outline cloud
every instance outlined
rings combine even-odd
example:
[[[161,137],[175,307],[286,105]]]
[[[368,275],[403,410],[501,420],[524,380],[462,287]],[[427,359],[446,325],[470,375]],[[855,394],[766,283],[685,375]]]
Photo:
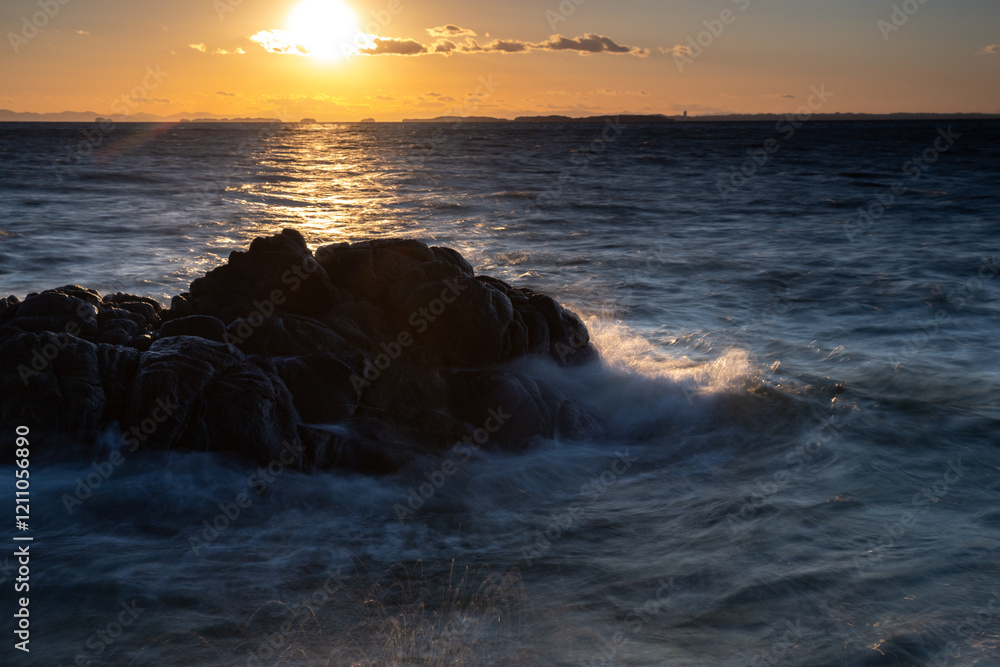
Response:
[[[450,96],[446,96],[436,92],[430,92],[423,95],[419,95],[417,99],[423,102],[428,103],[455,102],[455,98]]]
[[[560,35],[553,35],[547,41],[534,45],[534,48],[549,50],[569,50],[584,53],[626,53],[634,55],[648,55],[648,50],[618,44],[608,37],[592,33],[588,33],[581,37],[568,38]]]
[[[692,50],[689,46],[677,44],[670,48],[658,47],[658,51],[662,54],[667,55],[687,55],[692,53]]]
[[[648,50],[619,44],[608,37],[592,33],[588,33],[582,36],[569,38],[559,35],[552,35],[546,41],[536,43],[519,40],[497,39],[485,44],[480,44],[472,39],[466,39],[465,43],[456,45],[446,40],[441,40],[432,48],[430,52],[493,53],[522,53],[530,51],[574,51],[582,54],[599,53],[627,54],[643,57],[650,54]],[[440,48],[445,42],[449,45],[445,50]]]
[[[1000,53],[1000,43],[996,43],[983,47],[978,53],[981,55],[994,55]]]
[[[291,34],[282,30],[274,29],[276,30],[269,30],[261,31],[249,37],[250,40],[258,44],[267,51],[271,53],[290,55],[299,55],[304,56],[309,54],[308,50],[303,45],[296,43]]]
[[[236,94],[231,92],[222,91],[217,91],[215,95],[224,96],[236,97]]]
[[[642,90],[638,91],[625,91],[610,89],[600,89],[598,90],[590,91],[587,93],[591,95],[614,96],[648,96],[647,92]],[[564,91],[558,91],[557,94],[576,94],[574,93],[568,93]]]
[[[90,33],[88,31],[84,30],[76,30],[74,31],[76,34],[83,35],[90,35]]]
[[[485,50],[489,52],[514,53],[523,52],[529,50],[532,44],[515,40],[495,40],[487,46]]]
[[[375,99],[383,101],[395,101],[396,98],[395,98],[391,96],[379,95],[375,97]]]
[[[767,94],[763,97],[770,98],[791,99],[795,99],[798,97],[793,94]]]
[[[220,48],[217,48],[210,53],[213,55],[241,55],[245,54],[245,50],[242,48],[237,48],[232,51]],[[208,53],[208,47],[203,43],[199,43],[195,44],[188,44],[189,48],[193,49],[201,53]]]
[[[477,33],[471,30],[462,28],[453,24],[448,24],[446,25],[427,29],[426,32],[432,36],[439,37],[476,36]]]
[[[494,40],[482,46],[476,41],[468,38],[465,43],[456,46],[454,50],[463,53],[515,53],[528,51],[532,45],[528,42],[524,42],[516,40]]]
[[[409,56],[427,53],[428,48],[416,41],[411,39],[381,38],[376,37],[372,41],[370,45],[359,49],[358,53],[365,55],[404,55]]]
[[[472,38],[476,33],[451,24],[426,30],[433,36],[443,37],[465,36],[464,43],[442,38],[428,45],[410,38],[379,37],[374,35],[359,34],[357,43],[350,48],[355,55],[382,55],[415,56],[430,54],[481,53],[511,54],[533,51],[568,51],[583,54],[611,53],[644,57],[650,55],[649,49],[619,44],[609,37],[593,33],[575,37],[566,37],[556,34],[541,42],[532,42],[514,39],[497,39],[481,44]],[[309,49],[296,41],[293,35],[283,30],[276,29],[260,31],[248,38],[270,53],[290,55],[309,55]],[[205,52],[204,44],[191,46]],[[661,48],[661,52],[668,52]]]
[[[434,44],[433,44],[431,49],[433,53],[442,53],[447,54],[459,48],[455,42],[448,40],[439,40]]]

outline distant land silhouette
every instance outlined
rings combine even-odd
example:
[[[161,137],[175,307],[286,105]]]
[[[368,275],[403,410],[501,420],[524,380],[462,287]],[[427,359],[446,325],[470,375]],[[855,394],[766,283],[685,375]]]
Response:
[[[408,123],[422,122],[429,123],[466,122],[504,122],[527,123],[600,123],[611,121],[626,123],[652,123],[675,122],[676,118],[660,114],[648,115],[622,114],[618,115],[606,115],[583,117],[572,117],[560,115],[532,116],[519,116],[512,120],[501,118],[475,116],[471,117],[451,116],[443,116],[427,119],[405,119],[401,122]]]
[[[691,116],[639,115],[629,114],[574,117],[557,115],[539,116],[520,116],[513,119],[475,116],[471,117],[445,116],[423,119],[404,119],[402,123],[445,123],[468,122],[501,123],[590,123],[612,121],[624,123],[720,122],[756,121],[761,122],[778,121],[797,114],[736,114]],[[922,113],[867,114],[851,113],[837,113],[833,114],[811,114],[809,120],[829,121],[874,120],[937,120],[960,119],[1000,119],[1000,114],[944,114]]]
[[[441,116],[430,118],[405,118],[402,123],[457,123],[461,122],[480,123],[593,123],[611,120],[626,123],[719,122],[752,121],[768,122],[781,120],[796,113],[745,114],[722,114],[693,116],[654,114],[607,114],[585,117],[574,117],[559,115],[519,116],[512,119],[486,116]],[[0,122],[80,122],[93,123],[98,118],[103,122],[208,123],[270,123],[279,122],[278,118],[232,118],[206,112],[186,112],[164,116],[146,114],[106,117],[91,111],[78,112],[72,111],[49,113],[17,112],[0,108]],[[809,120],[822,121],[922,120],[1000,119],[1000,113],[989,114],[979,113],[915,113],[902,112],[889,114],[845,113],[826,113],[810,115]],[[301,120],[288,122],[331,122],[335,123],[374,122],[374,118],[365,118],[358,121],[326,121],[309,118]]]
[[[212,118],[180,119],[179,123],[269,123],[278,123],[283,122],[278,118],[245,117],[247,118]],[[299,122],[309,122],[307,119]]]

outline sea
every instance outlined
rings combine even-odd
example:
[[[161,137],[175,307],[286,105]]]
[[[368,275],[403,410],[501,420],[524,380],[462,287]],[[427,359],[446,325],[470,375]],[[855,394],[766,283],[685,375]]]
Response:
[[[0,123],[0,295],[19,295],[70,284],[168,299],[256,237],[295,227],[314,249],[335,242],[404,237],[457,249],[482,273],[549,294],[584,318],[602,362],[568,370],[526,359],[515,368],[554,383],[605,423],[601,437],[534,441],[523,453],[484,450],[442,473],[442,460],[422,459],[394,475],[368,476],[346,471],[266,470],[218,452],[127,453],[119,466],[107,458],[122,425],[112,425],[88,458],[44,456],[62,443],[32,441],[30,531],[14,529],[14,465],[2,462],[0,498],[10,513],[0,554],[0,663],[7,665],[249,666],[404,665],[944,667],[1000,665],[1000,121],[826,121],[790,118],[777,122],[574,123],[150,124]],[[15,591],[17,535],[30,535],[30,594]],[[30,595],[30,654],[16,649],[17,598]]]

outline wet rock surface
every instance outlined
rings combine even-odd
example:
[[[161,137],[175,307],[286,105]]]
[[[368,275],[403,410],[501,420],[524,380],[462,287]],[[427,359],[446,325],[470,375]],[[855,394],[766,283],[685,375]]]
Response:
[[[540,437],[595,435],[601,429],[594,418],[545,381],[505,370],[503,365],[528,355],[547,357],[564,366],[593,362],[598,356],[581,319],[549,297],[481,275],[457,252],[404,238],[322,246],[313,255],[299,232],[287,228],[281,234],[254,240],[246,251],[231,252],[228,262],[196,280],[165,309],[152,299],[126,294],[105,295],[74,285],[0,300],[0,422],[6,429],[25,423],[46,442],[88,443],[111,432],[120,433],[123,446],[234,452],[266,463],[294,441],[300,468],[345,467],[369,473],[392,472],[419,456],[443,452],[492,425],[484,446],[520,451]]]

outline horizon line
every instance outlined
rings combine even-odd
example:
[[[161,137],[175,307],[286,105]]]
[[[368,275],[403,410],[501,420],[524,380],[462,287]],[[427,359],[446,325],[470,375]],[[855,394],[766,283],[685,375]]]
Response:
[[[179,113],[168,116],[157,116],[153,114],[137,114],[126,116],[106,116],[87,111],[35,112],[18,112],[0,108],[0,123],[157,123],[183,124],[194,123],[245,123],[278,122],[292,124],[349,124],[372,123],[443,122],[453,121],[478,122],[517,122],[523,119],[555,119],[548,122],[559,122],[563,119],[578,121],[591,119],[634,118],[660,118],[676,121],[723,119],[736,117],[765,119],[804,116],[815,119],[835,119],[839,117],[855,117],[897,119],[902,116],[940,119],[974,117],[982,119],[1000,119],[1000,112],[915,112],[901,111],[885,113],[857,112],[836,112],[801,114],[794,112],[734,112],[693,115],[681,114],[617,112],[574,116],[566,114],[533,114],[519,115],[512,118],[486,115],[446,115],[406,118],[398,120],[377,120],[373,117],[351,120],[321,120],[308,116],[295,120],[285,120],[278,117],[254,116],[225,116],[203,112],[192,114]],[[93,115],[93,120],[64,120],[43,117],[61,115]],[[44,118],[29,119],[2,118],[4,114],[40,116]]]

